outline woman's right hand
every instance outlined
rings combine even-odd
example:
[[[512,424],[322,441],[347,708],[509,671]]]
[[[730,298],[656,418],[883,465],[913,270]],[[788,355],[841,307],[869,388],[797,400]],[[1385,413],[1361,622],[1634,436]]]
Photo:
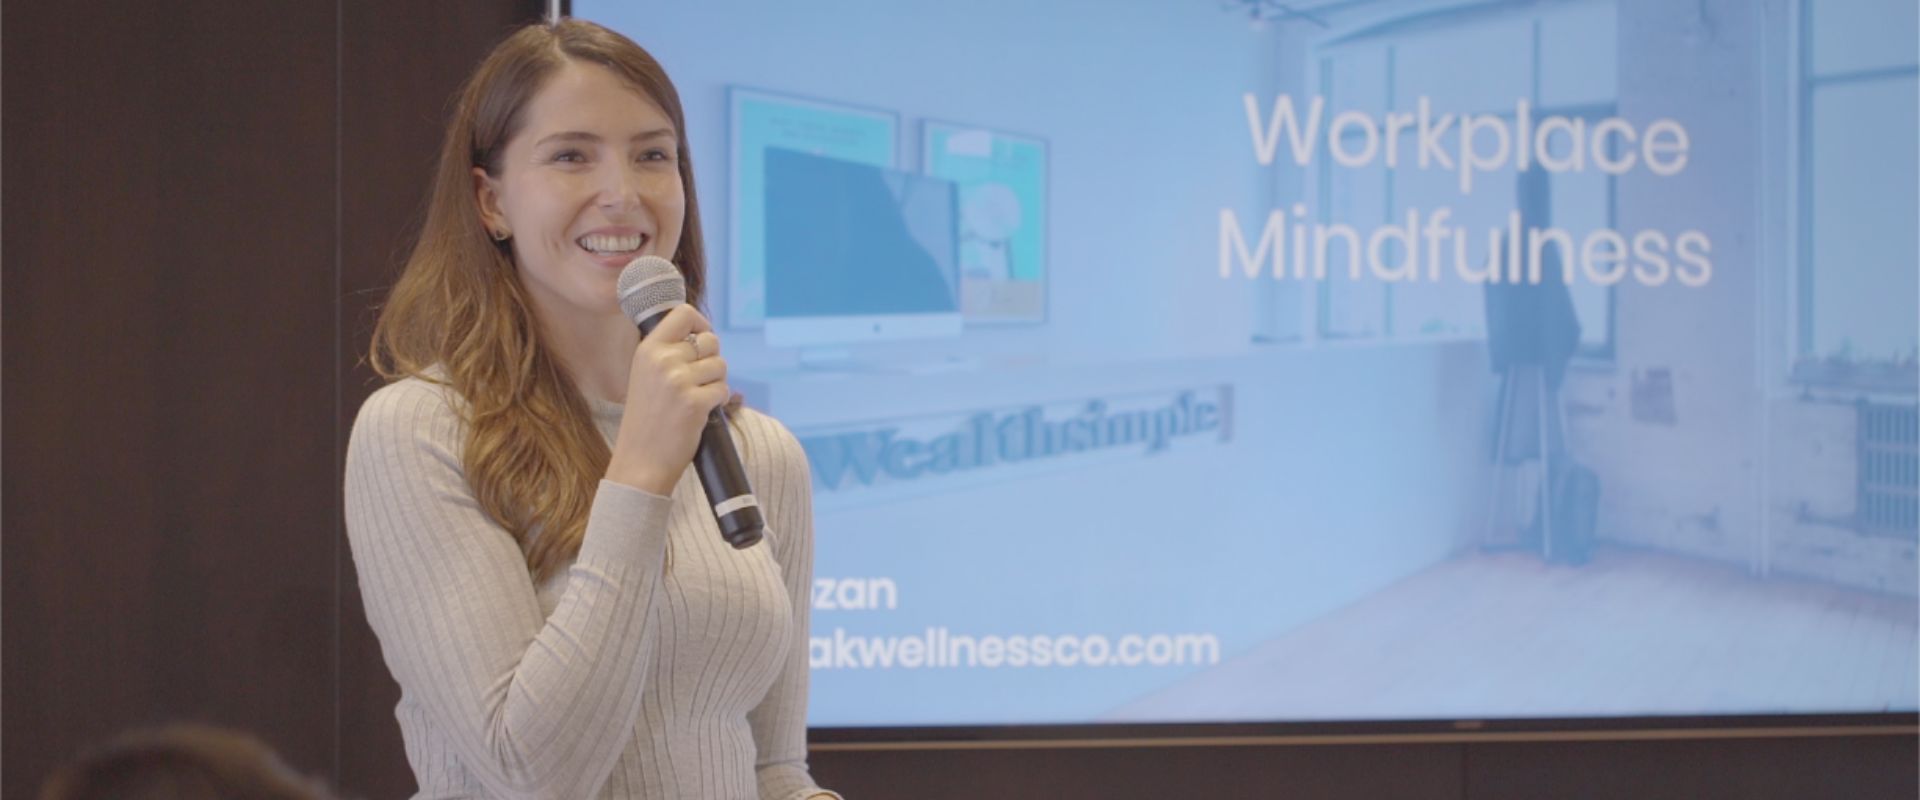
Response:
[[[692,458],[710,411],[728,400],[727,365],[719,353],[719,342],[708,320],[692,306],[683,304],[670,311],[636,348],[630,366],[623,417],[613,445],[607,479],[658,495],[669,495]]]

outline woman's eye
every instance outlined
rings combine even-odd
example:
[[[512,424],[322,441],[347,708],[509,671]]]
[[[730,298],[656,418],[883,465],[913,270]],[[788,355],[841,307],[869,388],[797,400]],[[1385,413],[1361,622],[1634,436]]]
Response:
[[[673,157],[671,153],[663,149],[652,149],[640,153],[640,160],[645,161],[671,161]]]
[[[581,151],[575,150],[565,150],[555,153],[550,159],[555,162],[574,163],[583,163],[587,160],[585,156]]]

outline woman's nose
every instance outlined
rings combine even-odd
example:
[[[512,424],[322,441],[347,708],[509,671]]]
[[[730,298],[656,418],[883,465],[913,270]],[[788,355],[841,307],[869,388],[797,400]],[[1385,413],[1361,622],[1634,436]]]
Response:
[[[609,164],[603,171],[600,190],[600,206],[610,210],[624,210],[639,206],[640,190],[640,176],[634,174],[634,171],[618,164]]]

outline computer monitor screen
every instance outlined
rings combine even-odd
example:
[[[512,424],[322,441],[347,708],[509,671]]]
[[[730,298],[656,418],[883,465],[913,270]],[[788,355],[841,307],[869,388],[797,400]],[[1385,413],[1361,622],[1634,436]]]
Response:
[[[957,286],[956,190],[953,182],[789,150],[773,149],[766,154],[767,337],[775,345],[821,344],[869,339],[957,335],[960,325]]]

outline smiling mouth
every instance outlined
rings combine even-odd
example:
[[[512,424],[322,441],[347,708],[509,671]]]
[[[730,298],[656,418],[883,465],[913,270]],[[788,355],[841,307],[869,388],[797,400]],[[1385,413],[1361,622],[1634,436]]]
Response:
[[[631,235],[590,235],[581,237],[575,241],[577,245],[595,255],[628,255],[636,253],[650,240],[650,236],[643,234],[633,234]]]

